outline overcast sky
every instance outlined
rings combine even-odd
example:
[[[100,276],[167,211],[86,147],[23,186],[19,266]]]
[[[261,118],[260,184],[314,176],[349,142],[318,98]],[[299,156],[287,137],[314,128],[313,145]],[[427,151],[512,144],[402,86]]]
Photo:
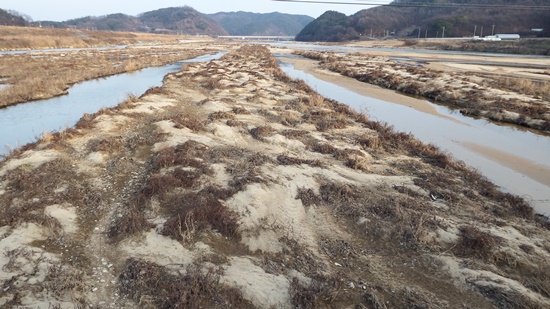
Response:
[[[350,15],[370,6],[358,5],[299,3],[284,2],[265,0],[148,0],[72,0],[0,0],[0,8],[7,10],[14,10],[29,16],[35,21],[44,20],[62,21],[87,16],[98,16],[116,13],[122,13],[135,16],[141,13],[161,8],[183,6],[188,5],[203,13],[209,13],[237,11],[244,11],[262,13],[279,11],[283,13],[300,14],[308,15],[315,18],[328,10],[335,10]],[[345,0],[342,2],[363,2],[360,0]],[[392,0],[372,1],[373,2],[388,3]]]

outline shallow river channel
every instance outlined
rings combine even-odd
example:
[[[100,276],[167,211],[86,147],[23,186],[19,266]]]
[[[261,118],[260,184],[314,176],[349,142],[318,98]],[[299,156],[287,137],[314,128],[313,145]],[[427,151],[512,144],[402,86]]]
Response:
[[[391,124],[396,130],[413,134],[417,138],[425,142],[434,144],[451,154],[454,158],[465,162],[478,170],[505,191],[521,196],[528,200],[538,213],[550,215],[550,137],[539,135],[510,126],[499,126],[484,120],[467,117],[452,109],[427,102],[436,109],[437,115],[419,111],[408,106],[391,103],[370,97],[319,79],[312,75],[296,69],[282,57],[279,57],[281,67],[286,74],[294,78],[302,79],[322,95],[348,105],[359,111],[365,112],[373,119]],[[414,100],[403,95],[402,100]]]
[[[219,53],[214,55],[205,55],[163,66],[146,68],[136,72],[121,74],[95,80],[87,81],[76,84],[68,90],[69,94],[53,98],[25,103],[0,109],[0,123],[3,127],[0,131],[0,158],[10,150],[36,140],[44,133],[59,131],[72,126],[86,113],[90,114],[96,112],[102,108],[115,106],[126,99],[130,94],[139,96],[148,89],[155,86],[161,86],[164,76],[170,73],[179,71],[185,63],[210,61],[221,57],[224,53]]]
[[[292,64],[285,62],[285,57],[279,57],[282,69],[291,77],[303,80],[322,95],[348,105],[357,110],[365,112],[372,118],[391,124],[397,130],[410,133],[422,141],[435,144],[476,169],[506,191],[526,198],[540,214],[550,215],[550,137],[539,135],[508,126],[499,126],[486,121],[463,116],[458,112],[444,106],[431,104],[437,113],[426,113],[401,104],[396,104],[373,98],[364,93],[360,94],[351,90],[319,79],[309,74],[294,68]],[[138,95],[155,86],[161,86],[164,75],[180,70],[185,63],[207,61],[221,57],[225,53],[220,53],[213,55],[207,55],[161,67],[148,68],[137,72],[123,74],[77,84],[70,88],[68,95],[45,100],[31,102],[0,109],[0,158],[11,149],[34,141],[44,133],[58,131],[72,126],[86,113],[93,113],[104,107],[114,107],[131,94]],[[403,96],[402,100],[413,99]]]

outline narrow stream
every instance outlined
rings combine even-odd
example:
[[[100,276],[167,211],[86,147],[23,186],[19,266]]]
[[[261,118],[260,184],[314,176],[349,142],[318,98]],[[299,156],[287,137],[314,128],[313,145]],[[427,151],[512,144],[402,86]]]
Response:
[[[550,137],[539,135],[507,126],[501,126],[482,120],[465,117],[458,112],[443,106],[433,104],[442,117],[418,111],[412,108],[364,96],[347,89],[316,78],[309,74],[294,68],[292,64],[282,62],[281,67],[285,73],[294,78],[302,79],[322,95],[348,105],[359,111],[366,111],[371,118],[393,125],[396,130],[411,133],[417,138],[425,142],[434,144],[452,154],[454,158],[461,160],[478,170],[505,191],[521,196],[528,200],[538,213],[548,215],[550,211],[550,173],[545,173],[550,167]],[[501,159],[495,161],[495,156]],[[284,61],[284,57],[278,59]]]
[[[20,104],[0,109],[0,123],[3,127],[0,131],[0,158],[12,149],[37,140],[43,133],[59,131],[72,126],[86,113],[91,114],[105,107],[114,107],[127,98],[129,94],[140,95],[150,88],[156,86],[161,86],[164,76],[170,73],[179,71],[185,63],[210,61],[222,57],[226,52],[221,52],[217,54],[200,56],[195,58],[160,67],[151,67],[135,72],[121,74],[95,80],[82,82],[74,85],[68,90],[69,94],[63,96]]]

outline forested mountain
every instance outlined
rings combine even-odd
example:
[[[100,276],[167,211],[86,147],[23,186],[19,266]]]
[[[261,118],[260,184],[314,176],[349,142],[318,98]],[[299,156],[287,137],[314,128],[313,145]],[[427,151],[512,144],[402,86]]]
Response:
[[[297,34],[307,25],[314,20],[312,17],[304,15],[296,15],[279,13],[277,12],[264,14],[238,11],[240,12],[221,12],[208,15],[219,24],[231,35],[278,35],[293,36]]]
[[[143,31],[147,30],[146,26],[136,17],[118,13],[99,17],[91,16],[74,19],[59,23],[53,22],[42,22],[43,27],[44,26],[66,27],[72,27],[82,29],[98,30],[117,31]]]
[[[219,35],[227,35],[228,33],[218,24],[208,16],[195,10],[191,7],[185,6],[186,7],[166,8],[144,13],[139,16],[140,21],[152,29],[165,29],[173,31],[183,32],[187,34],[196,35],[210,35],[214,36]]]
[[[43,26],[49,26],[62,28],[73,27],[71,28],[100,30],[121,31],[154,32],[170,32],[187,34],[192,35],[209,35],[213,36],[226,35],[227,33],[224,29],[208,16],[195,10],[190,7],[186,6],[160,9],[143,13],[136,17],[123,14],[114,14],[98,17],[91,16],[60,22],[41,22]]]
[[[297,37],[298,40],[307,41],[342,41],[372,36],[381,37],[390,34],[400,37],[417,37],[420,33],[420,37],[441,37],[445,28],[445,37],[453,37],[472,36],[476,29],[476,35],[490,35],[493,31],[494,24],[494,33],[517,33],[523,36],[550,36],[550,10],[510,8],[498,5],[539,6],[550,5],[550,1],[545,0],[414,0],[396,0],[389,6],[377,7],[360,11],[353,15],[345,18],[339,17],[333,24],[323,15],[313,22],[315,26],[308,25]],[[436,5],[446,5],[450,3],[461,4],[461,7],[439,7]],[[416,7],[399,6],[403,4],[429,5]],[[489,6],[485,7],[473,6],[473,4],[484,4]],[[543,32],[533,32],[532,29],[543,29]],[[483,26],[484,32],[480,33]],[[323,22],[317,22],[323,18]]]
[[[11,26],[26,26],[30,23],[20,14],[16,12],[8,11],[1,9],[0,10],[0,25]]]

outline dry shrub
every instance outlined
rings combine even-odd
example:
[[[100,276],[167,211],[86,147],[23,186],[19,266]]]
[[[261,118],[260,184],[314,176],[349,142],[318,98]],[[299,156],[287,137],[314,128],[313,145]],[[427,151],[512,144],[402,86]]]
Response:
[[[154,224],[148,222],[145,216],[143,207],[140,205],[141,203],[134,201],[132,201],[128,208],[119,216],[113,220],[110,226],[108,227],[107,232],[108,237],[112,240],[119,240],[130,235],[145,231],[154,227]]]
[[[453,252],[460,257],[473,257],[487,259],[493,254],[493,251],[498,243],[497,238],[473,226],[465,226],[460,228],[460,238],[453,249]]]
[[[231,127],[239,127],[244,126],[244,123],[240,121],[232,119],[228,119],[230,120],[227,120],[226,124]]]
[[[232,110],[233,113],[238,114],[250,114],[250,110],[249,112],[246,108],[240,107],[234,107]]]
[[[208,150],[208,146],[193,140],[189,140],[184,143],[176,146],[162,149],[154,158],[152,164],[152,170],[157,171],[161,169],[179,165],[184,166],[198,168],[202,168],[206,165],[197,158],[203,158]]]
[[[176,128],[181,128],[186,127],[190,129],[195,132],[203,130],[207,122],[207,118],[203,110],[199,107],[191,103],[183,103],[185,104],[182,112],[174,112],[168,115],[167,119],[173,121]]]
[[[310,133],[308,131],[300,130],[285,130],[280,133],[280,134],[288,138],[293,139],[302,140],[307,137],[308,137]]]
[[[171,272],[164,267],[156,264],[131,258],[127,260],[123,270],[119,277],[121,294],[131,299],[142,307],[153,308],[255,308],[252,304],[243,298],[241,293],[236,289],[225,286],[220,281],[223,274],[223,269],[219,267],[210,267],[205,269],[196,263],[189,265],[183,275]]]
[[[147,91],[139,98],[142,98],[148,95],[165,95],[168,93],[166,89],[162,87],[158,87],[157,86],[147,89]]]
[[[332,277],[318,275],[308,284],[304,284],[294,277],[289,287],[289,292],[293,308],[307,309],[320,308],[332,308],[337,301],[342,300],[343,295],[340,295],[344,288],[344,281],[340,279],[345,276],[342,274],[336,274]]]
[[[250,130],[250,133],[252,136],[254,138],[261,141],[265,141],[265,138],[270,136],[276,131],[272,127],[267,125],[263,125],[263,126],[256,127]]]
[[[125,144],[121,137],[117,136],[113,136],[115,137],[110,137],[91,140],[88,142],[87,147],[91,152],[96,152],[100,151],[112,153],[122,151],[124,148]]]
[[[219,112],[214,112],[209,115],[208,117],[210,121],[221,120],[235,120],[235,118],[236,118],[234,114],[226,112],[218,111]]]
[[[403,42],[403,46],[407,46],[407,47],[416,45],[418,44],[418,40],[410,39],[405,39]]]
[[[236,214],[230,210],[220,202],[220,197],[224,199],[229,197],[231,193],[227,191],[207,189],[197,193],[193,192],[181,195],[176,193],[163,203],[163,208],[171,215],[162,228],[162,234],[178,240],[185,241],[191,240],[196,234],[209,228],[215,229],[224,236],[232,238],[239,238],[238,231],[238,219]]]
[[[225,89],[226,87],[227,86],[222,83],[221,84],[222,77],[217,76],[215,77],[209,77],[203,85],[206,88],[212,90],[221,89]]]

